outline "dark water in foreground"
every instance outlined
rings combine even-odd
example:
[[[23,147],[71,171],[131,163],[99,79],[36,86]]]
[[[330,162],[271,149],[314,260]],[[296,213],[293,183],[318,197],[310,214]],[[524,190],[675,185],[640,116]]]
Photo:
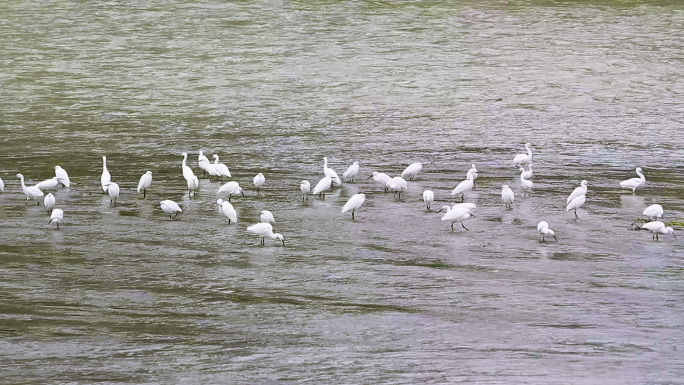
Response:
[[[0,196],[0,366],[3,382],[264,383],[613,383],[684,384],[683,235],[654,242],[646,232],[628,230],[646,206],[660,202],[668,220],[683,220],[684,144],[682,138],[683,8],[675,2],[602,4],[481,2],[446,5],[436,2],[259,2],[138,5],[118,2],[54,3],[9,1],[0,4],[0,135],[0,176],[7,184]],[[197,150],[220,155],[247,194],[233,200],[239,223],[231,225],[215,211],[219,182],[202,179],[198,196],[188,198],[179,165],[186,150],[197,174]],[[479,168],[477,187],[465,199],[479,205],[464,229],[453,231],[419,200],[424,188],[435,190],[437,206],[456,202],[449,194],[473,163]],[[57,231],[40,205],[26,204],[15,174],[20,171],[33,183],[49,178],[58,163],[68,171],[75,185],[54,194],[66,217]],[[302,204],[298,188],[300,180],[319,181],[325,155],[340,175],[353,160],[361,162],[361,179]],[[365,178],[374,170],[396,175],[413,161],[429,162],[401,200]],[[268,239],[265,248],[245,230],[265,208],[273,212],[287,247]],[[535,167],[534,194],[522,198],[518,174],[510,160],[531,141]],[[111,208],[99,185],[102,154],[122,192],[117,205]],[[564,210],[565,197],[584,179],[590,181],[586,204],[579,211],[580,221]],[[643,167],[648,183],[635,194],[619,189],[619,181],[633,177],[636,166]],[[365,192],[368,198],[354,221],[339,209],[355,192]],[[170,222],[157,205],[166,198],[179,202],[185,212]],[[536,224],[547,220],[560,242],[538,243]],[[138,178],[149,169],[155,178],[147,199],[135,193]],[[500,185],[509,184],[517,195],[512,211],[502,209]],[[266,175],[266,187],[259,196],[249,186],[259,171]]]

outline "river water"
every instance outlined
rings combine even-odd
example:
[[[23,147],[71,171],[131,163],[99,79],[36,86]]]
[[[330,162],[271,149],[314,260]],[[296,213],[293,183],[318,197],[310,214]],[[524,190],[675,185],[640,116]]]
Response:
[[[684,7],[677,1],[570,2],[514,1],[452,2],[276,1],[228,2],[10,1],[0,3],[0,135],[0,176],[6,184],[0,203],[0,383],[327,383],[684,384],[684,262],[683,231],[677,239],[629,229],[647,205],[661,203],[667,220],[681,220],[684,209],[683,54]],[[199,149],[226,162],[247,196],[233,198],[239,222],[231,225],[215,211],[219,180],[203,178],[196,161]],[[52,177],[55,164],[67,169],[74,184],[53,193],[66,216],[57,231],[42,207],[25,201],[16,173],[22,172],[31,184]],[[474,216],[452,232],[434,208],[459,201],[449,194],[473,163],[479,170],[477,185],[464,199],[478,205]],[[302,203],[298,182],[321,179],[324,155],[340,175],[355,160],[362,165],[358,180]],[[397,176],[411,162],[427,163],[401,199],[367,178],[373,170]],[[267,238],[264,248],[246,229],[265,208],[273,212],[287,246]],[[523,197],[513,158],[528,141],[533,145],[535,170],[533,194]],[[113,180],[122,187],[119,202],[112,207],[98,184],[104,154]],[[565,198],[584,178],[590,183],[586,204],[575,215],[564,210]],[[180,166],[184,150],[200,181],[200,192],[189,198]],[[364,191],[368,197],[354,220],[339,211],[349,196]],[[634,194],[619,188],[619,181],[635,177],[634,168],[643,167],[648,183]],[[179,201],[184,212],[172,221],[158,208],[160,199]],[[135,192],[139,176],[149,169],[155,178],[146,199]],[[559,242],[538,242],[536,224],[547,220]],[[517,195],[511,211],[503,208],[500,185],[509,184]],[[258,196],[252,187],[252,177],[262,171],[267,183]],[[436,193],[432,212],[420,201],[423,189]]]

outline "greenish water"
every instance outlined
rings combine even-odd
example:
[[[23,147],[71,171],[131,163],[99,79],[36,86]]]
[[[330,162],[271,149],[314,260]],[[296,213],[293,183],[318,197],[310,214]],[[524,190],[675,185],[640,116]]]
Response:
[[[575,383],[681,383],[684,373],[682,355],[683,236],[652,241],[649,233],[629,229],[647,205],[660,203],[668,221],[681,221],[684,204],[684,146],[682,122],[684,8],[677,2],[322,2],[36,2],[8,1],[0,4],[0,176],[5,182],[0,207],[0,382],[115,383]],[[465,199],[478,205],[466,227],[453,231],[420,201],[424,188],[436,192],[436,207],[457,201],[449,195],[473,163],[479,170],[478,186]],[[201,177],[196,158],[200,149],[226,163],[247,195],[233,199],[239,223],[231,225],[215,211],[219,181]],[[66,168],[74,185],[53,192],[66,216],[57,231],[42,206],[25,202],[16,173],[23,173],[31,184],[52,177],[55,164]],[[299,181],[321,179],[324,155],[340,176],[354,160],[362,165],[358,180],[302,204]],[[367,178],[373,170],[398,175],[410,162],[428,162],[401,201]],[[265,248],[246,230],[265,208],[273,212],[287,247],[267,238]],[[523,197],[513,157],[532,142],[535,163],[534,194]],[[122,194],[113,208],[99,185],[102,155]],[[565,198],[584,179],[590,181],[586,204],[575,215],[564,211]],[[188,197],[180,165],[185,150],[201,184],[197,196]],[[359,191],[368,196],[354,221],[340,211],[347,199]],[[641,166],[649,182],[634,194],[618,186]],[[184,212],[173,222],[158,208],[161,199],[178,201]],[[560,242],[538,243],[536,224],[546,219]],[[140,176],[149,169],[155,178],[146,199],[134,192]],[[501,184],[511,185],[517,197],[512,210],[502,208]],[[251,187],[252,177],[262,171],[267,181],[259,196]]]

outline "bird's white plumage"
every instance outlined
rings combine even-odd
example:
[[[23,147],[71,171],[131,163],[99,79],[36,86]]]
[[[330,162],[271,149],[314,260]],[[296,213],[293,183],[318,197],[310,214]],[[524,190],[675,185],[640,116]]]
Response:
[[[4,186],[5,188],[4,180],[3,182],[2,178],[0,178],[0,192],[4,192]]]
[[[40,182],[35,185],[37,187],[42,190],[52,190],[56,189],[59,185],[60,183],[58,177],[54,177]]]
[[[451,226],[452,232],[454,223],[461,223],[463,228],[467,230],[462,222],[469,218],[473,215],[469,208],[462,206],[451,207],[447,205],[445,205],[440,209],[440,213],[443,210],[447,212],[442,216],[441,221],[451,222]]]
[[[343,213],[351,210],[352,212],[352,217],[354,217],[354,213],[364,202],[366,197],[364,193],[359,193],[350,197],[348,201],[346,202],[341,211]]]
[[[351,181],[353,182],[354,178],[358,175],[360,167],[358,162],[353,162],[353,164],[349,166],[345,172],[344,171],[343,176],[344,180]]]
[[[530,163],[528,166],[529,170],[525,170],[524,168],[521,168],[521,174],[523,174],[525,179],[531,179],[533,176],[532,164]]]
[[[622,181],[620,183],[621,188],[632,189],[633,193],[634,193],[636,189],[645,185],[646,181],[645,176],[643,175],[641,167],[637,167],[636,172],[639,178],[633,178]]]
[[[520,179],[521,183],[521,187],[524,195],[524,193],[526,193],[530,194],[532,190],[533,186],[533,182],[529,180],[524,178],[523,174],[521,173]]]
[[[26,195],[27,199],[27,200],[34,199],[44,196],[44,193],[36,186],[26,186],[24,180],[24,176],[20,173],[16,175],[21,180],[22,190],[25,195]]]
[[[320,194],[332,188],[331,187],[333,182],[332,178],[328,176],[324,176],[315,186],[313,190],[312,194],[317,195],[315,194]]]
[[[275,224],[275,220],[273,215],[271,211],[267,210],[262,210],[260,213],[260,221],[263,223],[270,223]]]
[[[428,210],[430,210],[430,206],[433,201],[434,203],[434,192],[431,190],[424,190],[423,195],[423,199],[426,204]]]
[[[182,152],[183,159],[182,164],[182,171],[184,179],[189,183],[190,181],[194,179],[195,175],[191,168],[187,165],[187,159],[188,155],[186,152]]]
[[[501,197],[502,195],[502,200],[505,204],[507,208],[510,208],[512,204],[514,201],[514,193],[512,189],[507,185],[503,185],[502,188],[502,192]]]
[[[658,204],[653,204],[648,207],[643,211],[643,215],[647,216],[650,219],[658,219],[663,217],[664,211],[662,206]]]
[[[342,183],[338,175],[333,169],[328,167],[328,161],[327,157],[324,157],[324,175],[330,177],[332,181],[336,186],[340,186]]]
[[[675,239],[676,237],[673,227],[667,227],[663,222],[659,221],[653,221],[645,224],[641,226],[642,228],[650,231],[653,235],[653,239],[658,240],[658,234],[671,234]]]
[[[227,217],[229,221],[229,224],[233,222],[237,224],[237,215],[236,211],[231,203],[222,199],[217,199],[217,203],[219,206],[219,212],[223,215]]]
[[[464,196],[465,192],[470,191],[473,189],[474,185],[473,179],[473,175],[471,174],[472,175],[467,175],[467,179],[463,181],[462,181],[452,190],[451,195],[454,196],[460,194],[462,194],[462,199],[464,199]]]
[[[575,214],[576,218],[577,216],[576,210],[584,204],[586,200],[586,196],[584,195],[579,195],[569,202],[566,207],[566,211],[574,210]]]
[[[470,177],[473,181],[474,182],[478,177],[478,171],[475,165],[476,164],[472,164],[466,175],[466,179],[468,179]]]
[[[111,204],[115,204],[117,202],[119,195],[120,190],[119,185],[111,181],[108,185],[108,194],[110,198],[110,202]]]
[[[415,162],[417,163],[413,163],[406,167],[404,171],[402,172],[401,177],[407,179],[412,180],[421,172],[423,167],[423,163],[419,162]]]
[[[104,193],[108,191],[108,185],[111,181],[111,175],[108,170],[106,156],[102,156],[102,168],[103,170],[101,176],[101,185]]]
[[[397,176],[396,176],[386,183],[386,187],[388,191],[389,190],[394,191],[400,195],[403,191],[404,192],[408,191],[408,185],[405,179],[401,177]]]
[[[260,173],[253,177],[253,184],[257,190],[258,191],[265,183],[265,178],[263,174],[261,173]]]
[[[218,175],[222,177],[231,177],[231,174],[228,167],[223,163],[219,163],[219,156],[216,154],[213,155],[214,159],[214,168]]]
[[[575,188],[572,193],[568,196],[566,200],[566,204],[569,203],[575,198],[581,195],[586,195],[588,182],[586,180],[582,180],[579,187]]]
[[[530,147],[532,143],[526,143],[525,146],[527,153],[525,154],[520,154],[516,155],[513,161],[516,167],[527,164],[532,162],[532,151]]]
[[[139,182],[137,188],[137,192],[140,193],[141,191],[145,192],[145,190],[149,188],[151,186],[152,178],[152,171],[148,171],[140,177]]]
[[[176,217],[172,217],[173,214],[177,215],[177,214],[182,212],[182,210],[179,205],[175,202],[170,200],[164,200],[160,202],[160,206],[161,208],[171,219]]]
[[[542,241],[544,240],[544,237],[549,235],[553,236],[556,241],[558,240],[555,235],[554,231],[550,229],[548,223],[545,221],[540,221],[538,224],[537,229],[539,234]]]
[[[213,166],[210,162],[208,158],[203,154],[203,150],[199,150],[198,160],[198,164],[199,168],[210,175],[216,175],[216,173],[214,170]]]
[[[261,237],[261,243],[263,246],[265,237],[269,237],[273,239],[279,239],[285,245],[284,239],[282,235],[278,233],[273,233],[273,229],[271,223],[258,223],[247,227],[248,231],[260,237]]]
[[[44,206],[48,212],[52,211],[55,205],[56,201],[54,196],[51,192],[45,196],[45,197],[43,202]]]
[[[70,183],[71,183],[68,175],[65,169],[64,169],[60,166],[56,166],[54,167],[55,171],[55,175],[58,179],[60,183],[61,183],[66,187],[70,187]]]
[[[379,183],[382,184],[386,191],[387,187],[386,186],[388,182],[390,182],[392,179],[388,174],[380,172],[374,171],[371,176],[371,177],[374,181]]]
[[[228,194],[229,200],[232,195],[236,195],[240,194],[244,196],[244,194],[241,187],[240,187],[238,182],[233,181],[229,181],[221,186],[218,191],[219,194],[224,193],[224,194]]]
[[[59,228],[59,224],[63,219],[64,213],[62,209],[53,209],[48,224],[53,223],[57,224],[57,228]]]

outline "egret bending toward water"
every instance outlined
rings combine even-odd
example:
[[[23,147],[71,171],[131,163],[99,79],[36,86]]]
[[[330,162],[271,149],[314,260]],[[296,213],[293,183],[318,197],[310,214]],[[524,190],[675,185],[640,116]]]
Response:
[[[224,199],[218,199],[216,203],[219,205],[219,213],[220,213],[228,218],[229,222],[230,225],[231,223],[232,222],[237,223],[237,215],[236,211],[231,203],[223,200]]]
[[[642,214],[648,217],[648,218],[652,220],[662,218],[664,213],[662,206],[658,204],[653,204],[645,209]]]
[[[576,219],[579,219],[578,215],[576,210],[584,204],[586,200],[586,196],[584,195],[580,195],[572,199],[566,207],[566,211],[574,210],[574,212]]]
[[[588,182],[586,180],[582,180],[580,186],[574,189],[572,193],[570,194],[566,200],[566,204],[570,203],[572,200],[581,195],[586,195]]]
[[[182,210],[179,205],[175,202],[170,200],[164,200],[160,202],[161,209],[168,215],[171,220],[175,219],[175,218],[178,214],[182,212]]]
[[[359,172],[359,162],[353,162],[353,164],[349,166],[347,170],[343,173],[343,177],[345,181],[346,180],[353,182],[354,179]]]
[[[42,190],[54,190],[58,187],[60,183],[58,178],[57,177],[53,177],[53,178],[42,181],[36,184],[35,186]]]
[[[63,210],[59,209],[54,209],[51,214],[50,221],[49,219],[48,225],[53,222],[57,225],[57,229],[59,229],[59,223],[62,221],[63,217]]]
[[[103,191],[103,193],[107,193],[108,189],[108,185],[111,181],[111,176],[107,168],[106,160],[106,156],[102,156],[103,162],[103,170],[101,176],[101,184]]]
[[[473,175],[471,174],[469,175],[468,175],[466,180],[460,182],[456,187],[451,193],[452,197],[461,193],[462,201],[464,201],[464,196],[465,192],[470,191],[473,189],[474,185],[473,179]]]
[[[328,167],[328,162],[327,157],[324,157],[324,173],[325,175],[330,177],[336,186],[340,186],[342,183],[337,173],[332,169]]]
[[[382,184],[386,193],[387,190],[387,183],[391,181],[392,179],[388,174],[374,171],[370,177],[369,176],[369,180],[371,178],[375,181]]]
[[[144,197],[145,199],[146,195],[146,189],[147,189],[151,186],[152,178],[152,171],[148,171],[140,177],[139,183],[137,187],[137,191],[139,194],[142,189]]]
[[[531,143],[527,143],[526,142],[525,147],[527,151],[527,154],[520,154],[516,155],[513,161],[516,167],[518,167],[522,165],[525,165],[532,162],[532,152],[530,147]]]
[[[418,162],[414,163],[413,163],[406,167],[404,171],[402,172],[401,177],[407,179],[412,180],[417,176],[420,171],[422,171],[423,166],[422,168],[423,163]]]
[[[366,195],[362,193],[358,193],[350,197],[342,209],[342,213],[352,210],[352,219],[355,219],[355,210],[359,209],[362,204],[364,203]]]
[[[253,177],[253,183],[256,189],[258,196],[259,194],[260,187],[264,185],[265,183],[265,178],[263,174],[261,173],[260,173]]]
[[[672,227],[666,227],[664,223],[660,221],[652,221],[654,222],[649,222],[641,226],[641,228],[649,230],[653,235],[653,240],[659,240],[658,234],[671,234],[676,240],[676,236]]]
[[[434,202],[434,192],[431,190],[425,190],[423,193],[423,199],[426,204],[428,212],[429,211],[431,210],[430,207],[431,203]]]
[[[115,182],[111,182],[107,184],[108,188],[108,192],[110,199],[110,205],[114,205],[117,201],[119,196],[119,189],[120,191],[118,184],[114,183]]]
[[[223,178],[227,177],[231,177],[231,174],[228,167],[223,163],[219,163],[219,156],[216,154],[213,155],[214,159],[214,168],[218,175],[222,177]]]
[[[523,197],[526,192],[529,196],[530,195],[533,187],[533,182],[524,178],[523,174],[521,173],[520,179],[521,181],[521,185],[523,193]]]
[[[260,223],[247,227],[248,231],[262,238],[261,239],[260,245],[265,245],[265,237],[269,237],[273,239],[278,239],[285,245],[284,239],[282,235],[278,233],[273,233],[273,229],[271,223]]]
[[[27,187],[24,182],[24,176],[20,173],[16,174],[16,176],[21,179],[22,190],[23,192],[26,196],[28,202],[31,198],[37,200],[38,197],[40,197],[44,196],[44,193],[36,186],[29,186]],[[40,202],[37,203],[40,204]]]
[[[502,188],[502,200],[505,204],[505,207],[509,209],[514,201],[514,193],[511,188],[507,185],[503,185]]]
[[[554,231],[550,229],[548,223],[545,221],[540,221],[538,224],[537,229],[539,233],[541,243],[545,241],[544,237],[548,235],[549,235],[553,236],[557,243],[558,240],[555,235]]]
[[[43,203],[44,205],[49,214],[53,211],[53,207],[55,206],[55,199],[54,194],[50,193],[45,196]]]
[[[311,190],[310,186],[310,182],[306,180],[303,180],[300,184],[300,189],[302,193],[302,201],[306,200],[307,202],[308,200],[308,196]]]
[[[642,173],[642,168],[637,166],[636,171],[637,175],[639,175],[639,178],[633,178],[626,180],[620,182],[621,189],[622,188],[632,189],[632,190],[634,194],[636,189],[645,185],[646,181],[645,177]]]
[[[398,194],[398,198],[401,199],[401,194],[402,192],[406,192],[408,190],[408,186],[406,180],[401,177],[396,176],[398,177],[393,177],[386,185],[387,190],[393,190],[395,191],[395,195]]]
[[[324,176],[316,185],[312,193],[314,195],[318,194],[320,198],[321,197],[322,197],[324,192],[330,189],[331,189],[333,181],[331,177],[327,176]]]
[[[239,185],[238,182],[232,181],[230,181],[221,186],[218,191],[219,194],[223,193],[227,193],[228,195],[228,200],[230,203],[231,196],[241,194],[242,196],[246,196],[245,195],[243,191]]]
[[[275,224],[275,220],[273,214],[268,210],[262,210],[260,214],[260,219],[261,223],[270,223]]]
[[[55,171],[55,175],[58,179],[61,184],[65,187],[70,187],[70,181],[69,177],[67,173],[63,168],[59,166],[54,167]]]
[[[446,221],[451,222],[451,231],[453,231],[454,223],[460,222],[464,229],[470,230],[464,226],[463,221],[471,217],[475,217],[469,209],[465,207],[459,207],[453,208],[447,205],[445,205],[437,212],[446,211],[446,213],[441,219],[441,221]]]

